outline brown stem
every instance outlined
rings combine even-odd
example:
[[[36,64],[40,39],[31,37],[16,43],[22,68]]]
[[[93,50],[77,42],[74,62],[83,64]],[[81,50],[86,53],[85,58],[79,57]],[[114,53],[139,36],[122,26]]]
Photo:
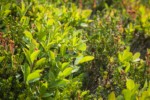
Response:
[[[82,0],[79,0],[79,7],[81,10],[83,5],[82,4]]]
[[[15,48],[14,42],[15,41],[11,40],[9,42],[9,47],[11,54],[14,54],[14,46]]]
[[[96,6],[96,0],[93,0],[93,7],[95,10]]]

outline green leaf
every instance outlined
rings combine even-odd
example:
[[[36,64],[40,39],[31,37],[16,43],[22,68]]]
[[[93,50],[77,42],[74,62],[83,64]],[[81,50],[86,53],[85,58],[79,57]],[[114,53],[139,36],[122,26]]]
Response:
[[[123,63],[123,58],[120,52],[118,55],[118,57],[121,63],[122,61]]]
[[[50,85],[49,83],[49,88],[54,88],[54,89],[58,88],[62,88],[62,87],[66,86],[69,81],[65,79],[61,80],[52,81]]]
[[[150,100],[150,92],[148,91],[143,91],[142,94],[141,98],[138,100]]]
[[[126,50],[125,50],[123,54],[123,61],[126,60],[124,61],[129,61],[131,59],[132,55],[132,53]]]
[[[144,84],[144,87],[142,88],[147,88],[148,86],[148,84],[147,79]]]
[[[30,39],[33,39],[32,33],[31,33],[28,31],[24,31],[25,36]]]
[[[37,50],[33,52],[30,57],[32,63],[32,65],[35,59],[36,61],[38,54],[39,56],[40,51],[41,50]]]
[[[79,64],[93,60],[95,58],[92,56],[86,56],[82,58],[79,62]]]
[[[124,50],[122,54],[120,52],[118,56],[120,61],[120,62],[129,61],[131,60],[133,54],[127,49],[125,50]]]
[[[5,56],[1,56],[0,58],[0,62],[2,62],[4,60]]]
[[[49,50],[54,43],[55,45],[55,42],[54,41],[47,44],[42,45],[44,46],[46,47],[44,47],[46,51],[50,51]]]
[[[10,10],[5,10],[4,15],[5,16],[6,16],[12,11]]]
[[[116,93],[112,92],[108,95],[108,100],[116,100],[115,94]]]
[[[82,18],[87,18],[91,15],[92,11],[93,10],[87,9],[89,10],[82,10],[82,16],[81,14]]]
[[[83,97],[89,93],[89,91],[84,91],[81,93],[81,97]]]
[[[56,21],[52,19],[49,19],[47,22],[48,27],[49,26],[54,25],[52,24]]]
[[[40,32],[42,27],[41,23],[37,23],[35,24],[39,32]]]
[[[42,65],[46,62],[46,58],[42,58],[40,59],[37,61],[36,61],[34,69],[35,69]]]
[[[84,51],[86,50],[86,44],[85,43],[81,43],[78,47],[79,50]]]
[[[66,46],[65,45],[61,45],[60,50],[62,56],[64,56],[64,55],[66,51]]]
[[[139,56],[140,58],[140,53],[138,52],[134,54],[133,57],[133,62],[141,61],[140,60]]]
[[[83,58],[82,54],[80,57],[79,55],[76,59],[74,64],[76,65],[80,63],[78,62]]]
[[[141,13],[141,15],[144,15],[145,13],[145,7],[144,6],[140,6],[139,10]]]
[[[30,18],[26,16],[22,16],[20,22],[22,25],[28,25],[29,24]],[[28,37],[28,33],[24,33],[27,38],[32,39],[30,37]],[[30,34],[29,35],[30,35],[31,33],[29,32]],[[27,32],[28,32],[28,31]]]
[[[30,54],[29,49],[28,51],[25,47],[23,50],[27,60],[28,60],[28,61],[31,66],[32,63],[30,58]]]
[[[69,67],[70,68],[66,68],[63,72],[63,76],[66,77],[72,73],[73,68]]]
[[[27,78],[30,73],[30,68],[28,64],[26,64],[22,66],[21,67],[23,74],[24,78],[24,82],[26,82]]]
[[[64,62],[61,67],[62,69],[63,71],[65,67],[66,68],[69,64],[69,62]]]
[[[118,95],[120,96],[117,96],[116,100],[124,100],[124,97],[122,95]]]
[[[73,68],[72,73],[76,72],[81,68],[78,66],[73,66]]]
[[[40,72],[42,72],[42,70],[37,70],[33,72],[28,75],[26,83],[29,84],[27,83],[32,83],[39,80],[40,78]]]
[[[129,71],[130,67],[130,63],[129,62],[125,62],[125,67],[126,65],[125,72],[127,73]]]
[[[21,2],[21,14],[24,14],[26,7],[25,8],[25,3],[23,2]]]
[[[75,46],[76,46],[77,42],[77,37],[74,37],[72,40],[72,45]]]
[[[125,88],[122,92],[122,93],[124,96],[125,100],[133,100],[131,98],[132,94],[130,90],[126,89]]]
[[[63,72],[59,74],[59,77],[65,77],[69,76],[72,72],[73,68],[69,67],[67,68],[63,71]]]
[[[92,56],[87,56],[83,57],[82,55],[80,56],[78,56],[75,61],[75,65],[76,65],[86,62],[93,60],[95,58]]]
[[[55,60],[55,53],[52,51],[50,51],[50,56],[52,60]]]
[[[126,85],[127,89],[132,90],[135,86],[135,84],[133,80],[129,79],[127,79]]]
[[[53,71],[49,70],[48,77],[50,77],[50,81],[52,81],[56,79],[56,77]]]

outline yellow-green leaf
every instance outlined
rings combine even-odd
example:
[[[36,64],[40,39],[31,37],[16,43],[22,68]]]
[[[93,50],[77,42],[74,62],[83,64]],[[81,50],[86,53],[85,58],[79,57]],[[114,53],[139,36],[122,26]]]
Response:
[[[65,77],[69,76],[72,72],[73,68],[69,67],[67,68],[62,72],[58,75],[61,77]]]
[[[140,53],[138,52],[134,54],[133,57],[133,62],[141,61],[140,60],[139,56],[140,58]]]
[[[28,75],[26,83],[29,84],[27,83],[31,83],[39,80],[40,78],[40,72],[42,72],[42,70],[37,70],[33,72]]]
[[[92,11],[93,10],[87,9],[89,10],[83,10],[82,12],[82,16],[81,14],[82,18],[87,18],[91,15]]]
[[[28,31],[24,31],[25,36],[30,39],[33,39],[32,33],[31,33]]]
[[[23,48],[23,51],[25,55],[27,60],[28,60],[28,61],[31,66],[31,62],[32,63],[30,58],[30,54],[29,50],[28,50],[25,48]]]
[[[2,62],[4,60],[5,56],[1,56],[0,58],[0,62]]]
[[[21,67],[23,74],[24,78],[24,82],[26,82],[27,78],[30,73],[30,66],[27,64],[25,64],[22,66]]]
[[[108,100],[116,100],[115,93],[113,92],[111,92],[108,97]]]
[[[55,60],[55,53],[52,51],[50,51],[50,56],[52,60]]]
[[[127,89],[132,90],[135,86],[135,84],[133,80],[129,79],[127,79],[126,85]]]
[[[92,56],[86,56],[82,58],[79,62],[79,64],[93,60],[95,58]]]
[[[35,60],[36,60],[38,55],[40,52],[40,50],[37,50],[33,52],[30,57],[32,64],[34,61]]]
[[[85,43],[81,43],[78,47],[79,50],[84,51],[86,50],[86,44]]]
[[[35,69],[42,65],[46,62],[46,58],[42,58],[38,60],[35,64],[34,70]]]
[[[55,21],[56,20],[50,19],[47,21],[47,25],[51,26],[51,24],[52,26]]]
[[[62,69],[62,70],[68,66],[69,64],[69,62],[64,62],[61,67]]]

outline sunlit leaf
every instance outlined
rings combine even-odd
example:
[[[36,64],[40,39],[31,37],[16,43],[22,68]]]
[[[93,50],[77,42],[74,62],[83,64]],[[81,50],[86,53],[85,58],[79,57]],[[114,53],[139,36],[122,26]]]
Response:
[[[95,58],[92,56],[86,56],[82,58],[79,62],[79,64],[93,60]]]
[[[24,82],[26,82],[27,78],[30,73],[30,66],[27,64],[26,64],[21,67],[24,77]]]
[[[132,57],[133,54],[127,49],[128,50],[124,50],[123,53],[119,53],[119,55],[118,56],[120,61],[122,62],[126,61],[130,61]]]
[[[36,23],[36,26],[39,32],[41,31],[42,25],[40,23]]]
[[[43,71],[41,70],[37,70],[33,72],[28,75],[26,83],[29,84],[27,83],[31,83],[39,80],[40,78],[40,73]]]
[[[59,80],[53,81],[52,82],[49,87],[50,88],[61,88],[67,85],[68,81],[64,79],[63,80]]]
[[[88,91],[83,91],[81,95],[81,97],[83,97],[89,93]]]
[[[62,67],[62,70],[68,66],[69,64],[69,62],[65,62],[63,63],[61,69]]]
[[[1,56],[0,58],[0,62],[2,62],[4,60],[5,56]]]
[[[67,68],[61,73],[60,72],[60,77],[66,77],[72,73],[73,68],[69,67]]]
[[[72,73],[76,72],[81,68],[78,66],[73,66],[73,68]]]
[[[74,64],[76,65],[79,64],[80,60],[83,58],[82,54],[80,57],[79,55],[76,59]]]
[[[116,100],[115,94],[116,93],[112,92],[108,95],[108,100]]]
[[[30,58],[30,54],[29,49],[28,51],[25,47],[23,50],[27,60],[28,60],[28,61],[31,66],[31,62],[32,63]]]
[[[50,19],[47,21],[47,25],[51,26],[51,24],[52,26],[55,21],[56,20]]]
[[[118,95],[120,96],[117,96],[116,100],[124,100],[124,97],[122,95]]]
[[[125,69],[126,74],[129,70],[130,68],[130,64],[131,63],[127,62],[125,64],[126,69],[125,67]]]
[[[122,92],[123,96],[124,94],[124,99],[127,100],[131,100],[131,98],[132,94],[130,90],[126,89],[125,88]]]
[[[46,62],[46,58],[42,58],[40,59],[37,61],[36,61],[34,69],[35,69],[42,65]]]
[[[33,52],[30,57],[32,64],[34,61],[35,59],[36,61],[38,54],[39,56],[40,51],[41,50],[37,50]]]
[[[5,12],[4,16],[6,16],[12,11],[10,10],[5,10]]]
[[[92,56],[87,56],[83,57],[82,55],[80,56],[78,56],[75,61],[75,65],[79,64],[93,60],[95,58]]]
[[[31,33],[28,31],[24,31],[25,36],[30,39],[33,39],[32,33]]]
[[[86,50],[86,44],[85,43],[81,43],[78,47],[79,50],[84,51]]]
[[[52,60],[55,60],[55,53],[52,51],[50,51],[50,56]]]
[[[133,57],[133,62],[141,61],[140,60],[139,56],[140,58],[140,53],[138,52],[134,54]]]
[[[135,84],[133,80],[129,79],[127,79],[126,85],[127,89],[132,90],[135,86]]]
[[[132,57],[132,53],[126,50],[123,52],[123,62],[124,60],[129,61]]]
[[[92,11],[93,10],[87,9],[89,10],[83,10],[82,13],[82,18],[87,18],[91,15]]]
[[[66,51],[66,46],[65,45],[61,45],[60,50],[61,55],[64,56],[64,55]]]

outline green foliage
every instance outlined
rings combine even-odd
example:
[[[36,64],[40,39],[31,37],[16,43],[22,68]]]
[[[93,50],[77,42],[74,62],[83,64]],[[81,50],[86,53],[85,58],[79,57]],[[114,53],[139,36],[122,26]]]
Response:
[[[55,5],[44,5],[37,1],[21,2],[17,5],[13,0],[12,3],[7,2],[2,2],[1,4],[2,8],[6,6],[6,9],[0,9],[4,12],[0,12],[3,22],[7,21],[11,21],[9,28],[6,32],[4,29],[0,31],[14,41],[14,43],[17,48],[12,48],[15,50],[14,54],[6,54],[10,52],[5,50],[1,51],[1,60],[0,58],[1,66],[1,74],[6,74],[4,67],[9,71],[16,70],[13,72],[8,74],[7,78],[1,77],[4,81],[1,82],[1,98],[5,99],[8,97],[22,99],[20,98],[33,99],[70,99],[70,98],[74,99],[81,95],[81,98],[89,92],[85,91],[80,91],[81,84],[82,74],[73,75],[78,71],[80,67],[74,64],[74,60],[82,53],[83,57],[78,63],[78,64],[86,62],[91,60],[94,58],[91,56],[85,56],[84,52],[86,49],[86,45],[83,38],[82,34],[82,30],[77,28],[80,24],[85,23],[88,25],[88,18],[91,14],[91,10],[80,10],[74,5],[70,8],[63,6],[59,7],[62,9],[57,8]],[[16,86],[22,84],[26,87],[19,87],[21,92],[16,93],[13,89],[11,92],[6,92],[4,91],[6,88],[2,86],[6,83],[7,79],[12,77],[12,75],[19,76],[14,81],[19,82],[13,86]],[[11,29],[15,26],[16,30]],[[14,84],[10,81],[7,81],[11,84]],[[12,87],[8,85],[8,89]],[[4,34],[2,38],[5,38]],[[7,5],[2,4],[7,3]],[[14,58],[10,61],[8,60]],[[12,23],[17,23],[15,24],[11,24]]]
[[[83,7],[88,9],[80,9],[76,4],[81,3],[81,2],[69,0],[5,0],[1,0],[0,5],[0,99],[9,99],[11,100],[16,99],[23,100],[21,99],[46,100],[104,100],[149,100],[150,96],[150,83],[149,85],[150,66],[149,37],[150,39],[149,30],[150,26],[149,19],[150,18],[149,9],[142,1],[138,0],[136,3],[135,0],[125,0],[121,2],[121,0],[113,1],[105,0],[99,1],[97,0],[96,7],[91,9],[94,3],[92,5],[92,0],[86,1],[87,0],[82,0]],[[131,3],[131,5],[127,4]]]

